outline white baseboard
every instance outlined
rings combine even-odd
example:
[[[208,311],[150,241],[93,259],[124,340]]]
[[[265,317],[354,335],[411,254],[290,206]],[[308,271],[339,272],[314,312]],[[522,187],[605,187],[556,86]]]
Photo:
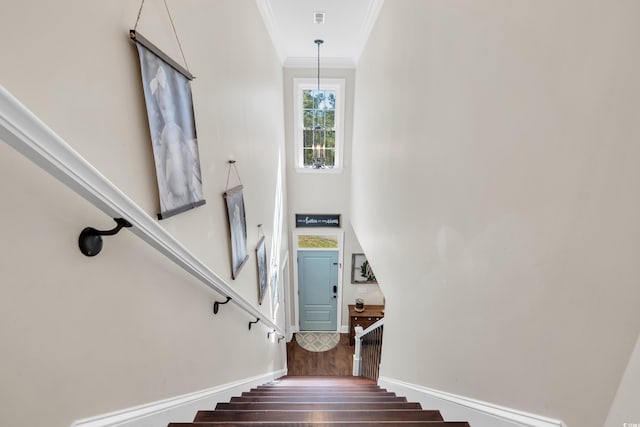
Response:
[[[340,333],[347,334],[349,333],[349,326],[347,325],[342,325],[340,331]]]
[[[84,419],[73,422],[71,427],[142,427],[166,425],[171,422],[192,422],[197,411],[208,408],[212,410],[217,402],[228,402],[230,398],[261,384],[268,382],[286,375],[288,370],[284,369],[266,374],[222,385],[199,391],[113,412]]]
[[[447,421],[468,421],[471,426],[478,427],[566,427],[563,421],[540,416],[474,399],[424,387],[385,377],[379,377],[378,384],[383,388],[395,392],[399,395],[407,397],[408,401],[420,402],[424,409],[437,409],[441,411],[443,418]]]

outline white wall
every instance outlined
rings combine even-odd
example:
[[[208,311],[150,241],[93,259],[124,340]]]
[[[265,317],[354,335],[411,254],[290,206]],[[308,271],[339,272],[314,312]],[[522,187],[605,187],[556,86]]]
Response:
[[[127,231],[105,239],[105,249],[95,258],[84,257],[77,248],[78,234],[86,225],[108,230],[114,222],[4,144],[0,144],[3,239],[0,245],[0,340],[3,349],[0,371],[0,425],[21,426],[44,420],[51,426],[67,426],[74,420],[188,393],[283,369],[286,362],[284,343],[268,342],[264,326],[247,330],[248,316],[233,305],[223,306],[215,319],[211,313],[212,301],[222,299]],[[257,267],[253,250],[258,238],[257,224],[263,224],[268,249],[271,245],[279,158],[284,156],[282,69],[253,1],[226,0],[213,2],[196,0],[168,3],[190,68],[196,78],[192,85],[206,205],[159,223],[194,254],[257,306]],[[139,1],[104,2],[73,0],[47,2],[1,0],[0,50],[3,56],[0,83],[153,217],[158,209],[157,187],[136,49],[127,36],[138,13]],[[250,258],[237,280],[231,281],[226,220],[222,195],[227,177],[227,159],[236,158],[245,191]],[[176,59],[181,59],[162,1],[146,1],[138,30]],[[287,251],[286,225],[284,235],[275,237]],[[259,309],[270,316],[269,299]]]
[[[382,304],[383,297],[378,285],[351,285],[351,253],[363,253],[360,245],[353,232],[350,216],[351,178],[351,154],[353,107],[355,84],[355,70],[349,69],[321,68],[321,78],[345,79],[344,132],[344,167],[342,173],[300,173],[295,170],[295,142],[293,118],[294,110],[293,79],[298,78],[317,78],[317,68],[284,68],[284,77],[285,128],[287,157],[287,178],[288,212],[289,228],[295,229],[295,213],[316,213],[341,214],[341,229],[344,233],[344,256],[342,272],[343,289],[342,300],[342,325],[348,327],[348,304],[355,304],[355,297],[362,297],[368,304]],[[292,251],[291,273],[295,275],[295,251]],[[308,229],[313,233],[318,229]],[[295,319],[293,312],[290,318]]]
[[[387,303],[382,369],[383,376],[565,421],[570,426],[603,426],[640,331],[638,312],[640,272],[640,167],[640,96],[639,3],[631,1],[443,1],[386,1],[357,68],[354,125],[352,224],[365,251],[374,265]],[[628,415],[631,423],[640,419],[637,413]]]
[[[640,424],[640,397],[640,337],[639,337],[626,369],[607,418],[605,427],[615,427],[624,426],[624,424]]]

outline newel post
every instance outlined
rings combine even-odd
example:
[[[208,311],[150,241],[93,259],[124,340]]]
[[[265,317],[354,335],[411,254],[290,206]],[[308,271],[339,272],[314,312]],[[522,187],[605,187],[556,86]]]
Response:
[[[354,328],[355,334],[355,349],[353,361],[353,369],[352,376],[360,376],[361,358],[361,344],[363,329],[361,326],[357,326]]]

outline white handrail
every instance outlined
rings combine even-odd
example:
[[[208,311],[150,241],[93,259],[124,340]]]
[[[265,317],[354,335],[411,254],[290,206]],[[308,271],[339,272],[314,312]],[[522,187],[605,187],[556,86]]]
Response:
[[[111,217],[123,217],[133,225],[129,230],[210,288],[224,296],[232,297],[231,301],[245,311],[282,336],[284,335],[281,329],[190,252],[125,194],[81,156],[59,136],[22,104],[2,86],[0,86],[0,138],[75,192]]]
[[[362,330],[362,331],[359,337],[358,337],[357,330],[356,328],[356,338],[361,338],[363,336],[380,327],[384,325],[384,317],[383,317],[371,325],[366,329]]]

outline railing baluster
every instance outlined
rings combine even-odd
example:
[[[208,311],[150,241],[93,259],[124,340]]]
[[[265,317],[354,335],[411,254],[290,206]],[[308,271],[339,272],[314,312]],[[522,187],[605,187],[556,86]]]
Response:
[[[381,354],[384,318],[363,331],[361,327],[356,327],[356,350],[354,356],[354,362],[353,375],[362,377],[377,381],[379,374],[379,367],[381,359]]]

